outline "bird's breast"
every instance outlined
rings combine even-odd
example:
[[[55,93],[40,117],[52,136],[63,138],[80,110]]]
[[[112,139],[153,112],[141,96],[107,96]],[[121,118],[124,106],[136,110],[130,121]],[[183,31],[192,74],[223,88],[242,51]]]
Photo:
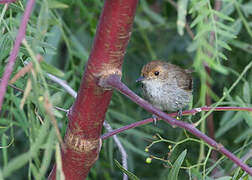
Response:
[[[143,83],[143,89],[145,97],[149,100],[151,104],[160,109],[166,111],[175,111],[183,108],[190,102],[191,98],[191,93],[187,92],[180,88],[175,84],[171,83],[165,83],[156,81],[152,82],[151,81]]]

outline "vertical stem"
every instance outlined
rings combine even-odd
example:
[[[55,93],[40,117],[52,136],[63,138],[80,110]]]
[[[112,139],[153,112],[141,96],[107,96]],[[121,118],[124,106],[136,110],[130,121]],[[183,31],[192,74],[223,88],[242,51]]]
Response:
[[[131,33],[131,29],[133,22],[138,1],[134,0],[121,1],[115,0],[105,0],[103,11],[101,14],[92,50],[88,60],[78,94],[76,100],[73,105],[68,114],[69,122],[66,134],[64,139],[67,149],[66,151],[61,151],[62,155],[62,164],[64,173],[66,179],[72,179],[77,180],[86,178],[93,164],[94,164],[98,157],[101,145],[101,141],[100,137],[105,115],[112,95],[112,90],[106,90],[98,85],[99,79],[101,76],[105,76],[111,73],[121,75],[121,68],[125,52]],[[48,179],[56,179],[56,168],[55,165]]]

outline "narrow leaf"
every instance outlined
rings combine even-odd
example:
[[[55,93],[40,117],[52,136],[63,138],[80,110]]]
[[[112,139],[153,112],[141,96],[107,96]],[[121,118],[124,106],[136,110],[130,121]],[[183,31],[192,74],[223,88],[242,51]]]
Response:
[[[227,31],[224,31],[220,29],[217,29],[217,33],[218,33],[223,36],[229,38],[233,39],[237,37],[236,36],[232,34]]]
[[[223,22],[217,21],[215,22],[218,28],[222,28],[222,29],[230,32],[234,32],[234,29],[231,27],[222,23]]]
[[[232,21],[233,23],[234,19],[218,11],[214,10],[211,11],[220,18],[225,20]]]
[[[44,61],[43,60],[40,64],[43,70],[48,73],[52,74],[59,77],[63,77],[64,75],[64,73],[55,67],[49,64]]]
[[[163,17],[151,10],[145,0],[142,0],[141,3],[141,4],[143,8],[143,10],[146,14],[151,19],[157,23],[161,24],[165,24],[165,19]]]
[[[218,56],[225,60],[227,60],[227,58],[222,52],[218,52]]]
[[[178,11],[177,23],[177,27],[179,35],[182,36],[184,33],[184,29],[186,22],[186,18],[187,10],[188,0],[179,0],[178,3],[178,9],[177,13]]]
[[[49,7],[49,8],[54,9],[62,9],[70,7],[66,4],[55,0],[51,1],[50,0]]]
[[[250,87],[248,82],[247,81],[244,83],[243,90],[243,98],[245,102],[249,104],[251,99],[250,91]]]
[[[114,160],[114,161],[116,165],[121,171],[127,175],[129,179],[134,180],[140,180],[137,176],[123,168],[121,164],[116,160]]]
[[[237,112],[229,121],[219,128],[217,132],[216,133],[216,138],[218,138],[222,136],[223,134],[229,130],[234,127],[242,121],[243,121],[242,113],[244,112]]]
[[[187,150],[184,150],[179,156],[173,165],[173,166],[169,174],[168,175],[168,179],[170,179],[177,180],[178,178],[178,176],[179,170],[182,164],[187,153]]]
[[[232,50],[230,46],[225,42],[220,40],[218,40],[217,43],[218,45],[230,51]]]

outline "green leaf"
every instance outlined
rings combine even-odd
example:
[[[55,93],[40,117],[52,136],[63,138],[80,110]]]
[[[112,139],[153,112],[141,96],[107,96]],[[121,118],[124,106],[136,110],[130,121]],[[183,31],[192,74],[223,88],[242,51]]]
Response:
[[[230,176],[223,176],[225,177],[221,177],[214,180],[231,180],[233,178]]]
[[[214,10],[211,11],[220,18],[225,20],[232,21],[233,23],[234,19],[218,11]]]
[[[218,138],[223,135],[223,134],[229,130],[234,127],[242,121],[243,121],[243,118],[242,113],[244,112],[237,112],[235,115],[224,124],[221,126],[220,127],[216,133],[216,138]]]
[[[222,47],[230,51],[232,50],[231,47],[225,42],[220,40],[216,42],[218,43],[217,44]]]
[[[225,60],[227,60],[227,58],[222,52],[218,52],[218,56]]]
[[[49,134],[49,136],[45,145],[45,151],[43,155],[43,158],[42,163],[39,169],[39,178],[36,179],[43,179],[43,176],[44,178],[46,172],[49,167],[51,160],[53,152],[54,144],[55,135],[54,131],[56,131],[52,128]]]
[[[201,52],[200,57],[206,61],[210,67],[219,72],[223,74],[228,74],[228,70],[223,66],[219,64],[214,61],[214,58],[210,58],[210,57],[203,53],[202,54]]]
[[[237,144],[246,139],[246,138],[251,136],[252,134],[252,129],[251,128],[246,130],[245,130],[240,134],[239,135],[239,136],[233,141]]]
[[[234,35],[238,35],[242,29],[242,23],[241,19],[237,19],[234,23],[233,22],[230,29],[233,29],[233,33]]]
[[[114,161],[116,165],[121,171],[127,175],[129,179],[134,180],[140,180],[137,176],[123,168],[121,164],[116,160],[114,160]]]
[[[59,77],[63,77],[64,75],[64,73],[55,67],[49,64],[44,61],[43,60],[40,64],[42,69],[46,72]]]
[[[168,175],[168,179],[177,180],[178,178],[178,176],[179,170],[182,164],[187,153],[187,150],[184,150],[179,156],[173,165],[173,166],[169,174]]]
[[[161,24],[165,24],[165,19],[163,17],[158,14],[154,12],[150,9],[148,4],[147,4],[145,0],[142,0],[141,3],[143,10],[147,16],[155,22]]]
[[[186,18],[187,10],[188,0],[179,0],[178,3],[178,9],[177,13],[178,11],[177,23],[177,27],[179,35],[181,35],[181,37],[184,33],[184,29],[186,22]]]
[[[249,127],[252,127],[252,112],[244,112],[243,115],[243,119],[244,117],[245,121]]]
[[[250,91],[250,87],[248,82],[247,81],[244,83],[243,90],[243,98],[245,102],[249,104],[251,99]]]
[[[130,149],[128,150],[135,152],[133,153],[138,153],[136,154],[143,156],[141,157],[146,157],[148,154],[144,151],[143,150],[138,148],[137,146],[133,144],[129,141],[127,140],[122,139],[124,138],[119,138],[119,139],[124,146],[128,148],[126,149]]]
[[[2,174],[3,172],[3,177],[7,177],[11,175],[14,171],[24,166],[25,166],[25,164],[33,158],[39,150],[43,143],[48,133],[47,134],[49,128],[50,122],[47,120],[43,125],[38,132],[39,135],[33,143],[28,152],[26,152],[18,156],[11,159],[8,163],[3,169]]]
[[[233,39],[237,37],[235,35],[228,32],[229,31],[224,31],[220,29],[217,29],[217,33],[225,37]]]
[[[200,10],[200,9],[204,7],[202,6],[206,6],[208,2],[209,1],[198,1],[194,6],[195,10]]]
[[[140,28],[145,29],[152,30],[153,28],[152,24],[146,19],[145,19],[138,15],[136,15],[135,18],[134,22],[135,20],[135,22]]]
[[[241,7],[243,11],[246,16],[252,15],[252,2],[248,2],[248,3],[243,4]]]
[[[54,0],[52,1],[50,1],[49,4],[49,8],[52,9],[64,9],[70,7],[68,5],[58,1]]]
[[[194,19],[190,26],[193,27],[198,24],[198,23],[203,21],[205,17],[206,18],[209,14],[209,11],[204,11],[206,12],[203,12],[196,17],[196,19]]]
[[[252,54],[252,45],[245,42],[244,42],[237,40],[231,40],[230,43],[231,44],[237,48],[238,48],[250,54]]]
[[[222,22],[217,21],[215,22],[218,28],[222,28],[222,29],[227,31],[234,32],[235,30],[229,26],[222,23]]]
[[[206,35],[206,33],[208,33],[212,31],[213,29],[214,28],[210,25],[205,25],[207,26],[203,26],[205,27],[201,29],[197,34],[194,39],[196,40],[197,39],[201,37],[202,36]]]
[[[221,12],[226,15],[229,15],[233,13],[235,9],[234,7],[234,3],[231,1],[222,1],[222,7]]]

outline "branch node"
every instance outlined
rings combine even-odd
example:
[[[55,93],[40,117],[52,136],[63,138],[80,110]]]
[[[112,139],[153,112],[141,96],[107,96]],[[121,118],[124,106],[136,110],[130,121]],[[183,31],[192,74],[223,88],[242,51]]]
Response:
[[[202,109],[200,108],[195,108],[195,110],[197,113],[202,111]]]
[[[217,146],[217,148],[215,148],[219,151],[221,148],[225,147],[220,143],[218,143]]]
[[[110,86],[107,81],[109,77],[114,76],[114,75],[119,77],[121,80],[122,73],[120,69],[114,68],[116,69],[112,69],[104,71],[99,75],[99,81],[98,85],[104,88],[104,90],[112,90],[111,84]]]
[[[65,139],[65,143],[69,149],[72,149],[76,151],[76,152],[85,153],[90,153],[92,150],[97,149],[99,151],[100,151],[101,145],[101,138],[97,139],[98,138],[85,138],[82,136],[74,133],[69,130],[66,135]]]

